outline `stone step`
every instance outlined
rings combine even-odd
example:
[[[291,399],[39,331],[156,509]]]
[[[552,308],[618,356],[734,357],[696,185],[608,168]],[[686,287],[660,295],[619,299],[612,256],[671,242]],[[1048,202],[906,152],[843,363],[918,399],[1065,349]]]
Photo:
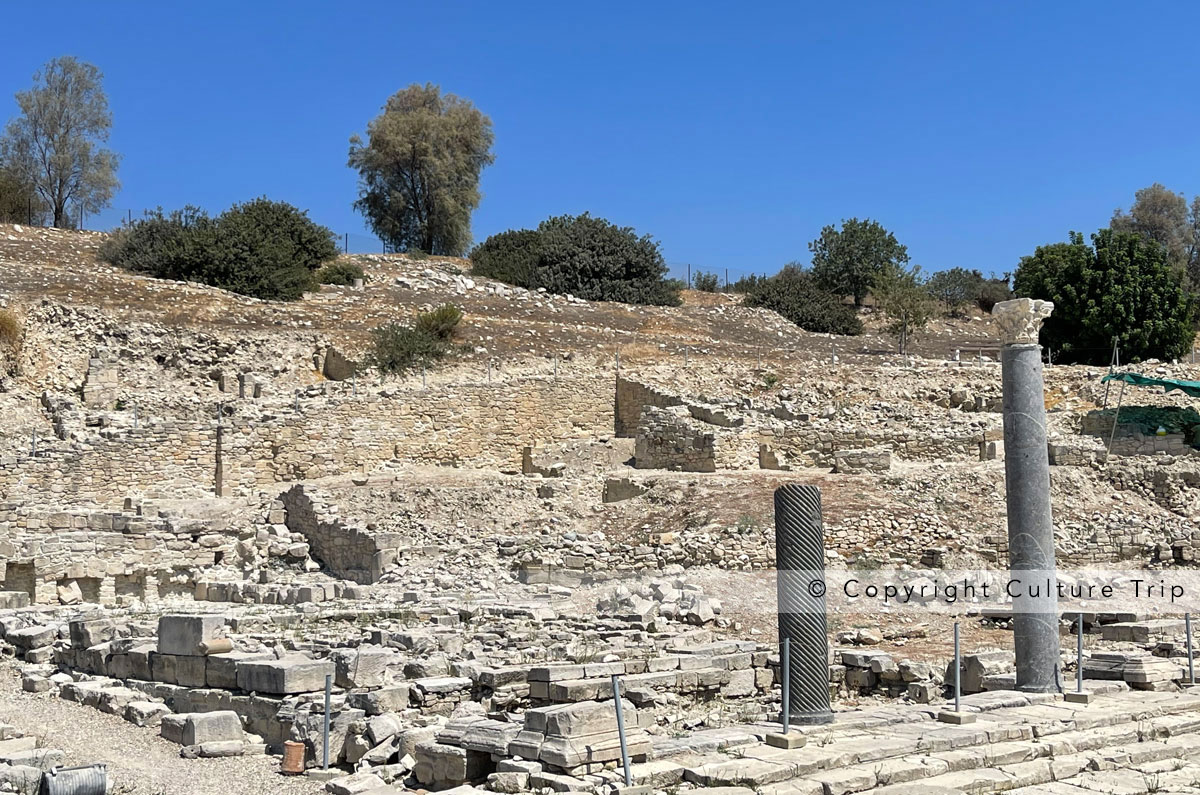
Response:
[[[857,730],[805,729],[809,744],[796,750],[778,749],[756,743],[694,758],[684,766],[683,779],[701,787],[744,786],[760,789],[767,795],[793,795],[809,791],[842,795],[891,786],[890,792],[927,791],[925,785],[950,791],[995,792],[1054,780],[1076,774],[1110,756],[1151,751],[1169,754],[1170,748],[1184,742],[1200,751],[1200,696],[1174,693],[1137,693],[1097,697],[1089,706],[1073,705],[1058,701],[982,710],[974,724],[954,725],[934,722],[930,712],[909,710],[909,722]],[[992,697],[991,704],[975,705],[976,710],[1007,703],[1014,695],[1018,702],[1022,694]],[[1085,765],[1073,770],[1075,762]]]

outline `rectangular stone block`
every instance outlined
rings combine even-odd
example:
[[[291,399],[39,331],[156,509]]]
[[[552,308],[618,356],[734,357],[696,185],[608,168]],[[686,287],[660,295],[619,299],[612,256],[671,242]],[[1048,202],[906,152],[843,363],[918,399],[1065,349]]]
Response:
[[[353,688],[379,687],[385,685],[385,675],[390,665],[401,665],[401,658],[393,650],[375,646],[362,646],[355,649],[339,649],[332,656],[335,666],[335,682],[339,687]]]
[[[186,655],[201,655],[200,643],[217,638],[219,632],[226,623],[225,617],[221,615],[165,615],[159,618],[158,631],[158,651],[163,654]]]
[[[324,690],[326,675],[333,675],[335,671],[334,663],[327,660],[315,660],[304,657],[287,657],[277,660],[246,660],[237,663],[237,685],[240,690],[279,695],[284,695]]]
[[[162,716],[160,734],[164,739],[187,746],[210,742],[237,741],[243,740],[243,733],[240,720],[236,712],[227,710],[201,713],[170,714]]]
[[[231,690],[238,689],[237,676],[237,664],[242,661],[249,660],[257,660],[274,659],[274,655],[269,652],[239,652],[235,651],[219,654],[204,656],[205,664],[205,686],[212,688],[221,688]]]

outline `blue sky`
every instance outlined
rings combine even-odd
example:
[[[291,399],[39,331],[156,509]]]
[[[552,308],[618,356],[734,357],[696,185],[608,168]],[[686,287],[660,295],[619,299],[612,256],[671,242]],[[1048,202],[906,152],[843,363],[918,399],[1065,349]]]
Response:
[[[494,121],[496,163],[483,174],[484,199],[472,222],[476,241],[505,228],[531,226],[549,215],[590,211],[658,238],[668,261],[733,272],[774,270],[789,259],[809,260],[807,245],[824,225],[851,216],[875,218],[891,229],[927,271],[959,266],[997,272],[1014,268],[1020,256],[1075,229],[1094,231],[1140,187],[1159,181],[1190,196],[1200,192],[1200,111],[1192,39],[1200,24],[1200,5],[1180,3],[1030,2],[713,3],[315,2],[56,3],[52,22],[38,4],[8,4],[0,60],[0,121],[16,112],[12,94],[29,86],[33,72],[54,55],[73,54],[101,68],[115,118],[111,146],[123,154],[122,189],[103,221],[147,207],[198,204],[214,211],[261,194],[295,203],[339,233],[367,234],[353,208],[357,176],[345,166],[349,135],[364,128],[390,94],[411,83],[430,81],[471,100]]]

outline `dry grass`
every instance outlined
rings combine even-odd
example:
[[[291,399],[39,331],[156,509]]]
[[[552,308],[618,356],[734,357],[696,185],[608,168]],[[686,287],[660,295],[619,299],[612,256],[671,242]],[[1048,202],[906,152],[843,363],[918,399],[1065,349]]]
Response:
[[[9,373],[15,373],[24,341],[24,334],[23,323],[16,313],[10,309],[4,308],[0,310],[0,368]]]

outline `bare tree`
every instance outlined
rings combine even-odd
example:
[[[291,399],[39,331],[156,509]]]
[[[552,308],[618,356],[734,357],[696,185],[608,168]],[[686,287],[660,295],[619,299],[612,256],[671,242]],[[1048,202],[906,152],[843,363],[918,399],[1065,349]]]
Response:
[[[78,210],[96,212],[108,205],[119,184],[116,177],[119,155],[101,146],[108,138],[112,122],[107,100],[101,86],[102,75],[96,67],[70,56],[53,59],[34,76],[34,87],[15,95],[21,114],[10,121],[0,142],[0,163],[19,174],[32,185],[52,214],[54,227],[69,228]]]

